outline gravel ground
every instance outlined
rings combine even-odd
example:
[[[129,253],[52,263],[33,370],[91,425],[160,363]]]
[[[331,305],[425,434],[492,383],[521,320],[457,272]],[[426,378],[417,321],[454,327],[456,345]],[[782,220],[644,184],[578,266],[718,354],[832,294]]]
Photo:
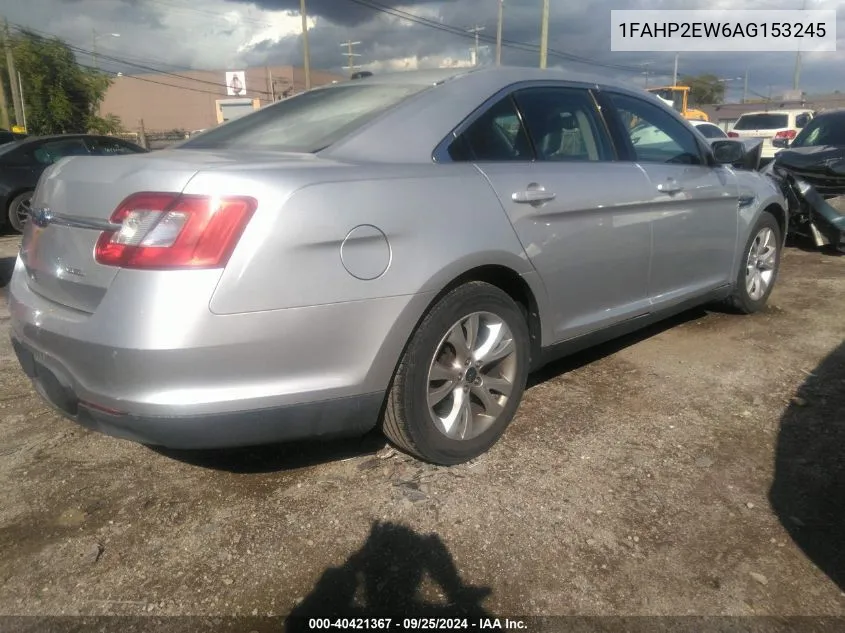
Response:
[[[451,468],[431,467],[389,450],[378,436],[331,444],[301,444],[214,453],[167,453],[88,432],[55,415],[35,396],[10,350],[4,288],[0,293],[0,615],[235,615],[363,613],[354,604],[398,609],[414,604],[415,613],[515,615],[845,615],[845,344],[845,258],[790,247],[785,253],[780,281],[767,312],[749,318],[699,309],[614,344],[565,360],[535,376],[516,419],[498,446],[474,463]],[[0,286],[8,281],[18,238],[1,238]]]

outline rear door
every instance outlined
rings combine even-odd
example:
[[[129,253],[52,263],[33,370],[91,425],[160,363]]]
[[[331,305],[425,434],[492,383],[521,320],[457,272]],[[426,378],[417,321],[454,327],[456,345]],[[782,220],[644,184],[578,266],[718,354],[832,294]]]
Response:
[[[650,207],[654,212],[652,230],[653,240],[649,282],[649,296],[656,307],[672,304],[730,283],[738,233],[738,187],[735,174],[727,167],[709,165],[701,144],[688,126],[658,106],[633,96],[609,91],[604,94],[615,114],[614,128],[621,134],[620,144],[627,143],[632,157],[647,174],[651,184]],[[641,134],[642,126],[651,127],[651,135]]]
[[[637,165],[617,161],[611,140],[588,88],[554,85],[530,86],[510,92],[479,114],[459,135],[453,145],[452,160],[472,160],[484,174],[496,192],[526,252],[545,283],[553,313],[551,322],[554,342],[580,335],[648,311],[647,285],[650,250],[650,225],[644,204],[649,199],[649,182]]]

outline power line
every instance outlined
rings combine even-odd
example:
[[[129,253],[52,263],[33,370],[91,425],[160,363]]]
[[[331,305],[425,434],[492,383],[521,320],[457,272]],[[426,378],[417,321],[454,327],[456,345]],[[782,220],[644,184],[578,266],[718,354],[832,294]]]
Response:
[[[201,84],[209,85],[217,87],[221,87],[221,83],[199,78],[189,76],[164,70],[147,65],[134,62],[119,57],[97,53],[99,60],[106,60],[158,74],[172,77]],[[37,35],[59,39],[56,35],[46,32],[16,24],[15,27],[18,32],[31,32]],[[90,50],[80,46],[64,42],[67,47],[73,51],[89,56],[93,56],[94,52]],[[262,90],[252,90],[248,91],[261,95],[269,96],[270,92]],[[96,67],[92,70],[99,70]]]
[[[384,5],[372,0],[347,0],[378,12],[455,35],[474,39],[475,35],[460,28],[423,17],[410,12]],[[640,68],[598,61],[590,58],[583,57],[556,49],[548,48],[547,55],[578,63],[637,73],[641,72]],[[541,46],[507,39],[502,39],[502,45],[529,52],[539,52]],[[489,36],[479,36],[480,39],[486,42],[495,44],[497,38]]]

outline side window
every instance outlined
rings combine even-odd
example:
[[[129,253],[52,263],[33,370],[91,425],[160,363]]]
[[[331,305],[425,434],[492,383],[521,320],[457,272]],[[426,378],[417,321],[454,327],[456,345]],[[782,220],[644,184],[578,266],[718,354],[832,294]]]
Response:
[[[89,155],[88,149],[80,139],[67,140],[47,142],[43,144],[34,150],[34,156],[37,161],[42,164],[49,165],[56,162],[62,158],[68,156]]]
[[[491,162],[498,161],[530,161],[534,158],[530,143],[521,122],[512,98],[508,96],[495,104],[469,125],[449,146],[448,153],[453,161]]]
[[[613,159],[613,152],[611,144],[588,91],[575,88],[530,88],[517,92],[515,97],[539,160],[552,161],[600,161]]]
[[[98,138],[88,139],[88,144],[91,150],[92,154],[100,156],[111,155],[118,155],[139,153],[137,150],[118,139],[105,138]]]
[[[796,128],[802,129],[808,124],[811,119],[810,113],[802,113],[796,116]]]
[[[700,147],[691,131],[673,117],[656,106],[642,100],[624,95],[611,93],[610,97],[622,121],[622,125],[629,135],[637,161],[663,163],[694,165],[703,164]]]

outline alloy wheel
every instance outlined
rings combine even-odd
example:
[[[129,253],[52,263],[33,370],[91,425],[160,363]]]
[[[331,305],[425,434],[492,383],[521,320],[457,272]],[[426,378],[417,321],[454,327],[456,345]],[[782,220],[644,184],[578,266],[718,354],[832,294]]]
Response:
[[[512,333],[503,319],[489,312],[475,312],[461,319],[450,328],[438,345],[428,371],[427,394],[430,415],[437,429],[450,439],[467,440],[475,438],[495,423],[504,409],[513,390],[514,381],[517,375],[517,350]]]
[[[765,295],[773,280],[777,261],[777,245],[774,231],[768,227],[763,227],[756,235],[749,250],[746,265],[746,290],[750,298],[754,301],[758,301]]]

